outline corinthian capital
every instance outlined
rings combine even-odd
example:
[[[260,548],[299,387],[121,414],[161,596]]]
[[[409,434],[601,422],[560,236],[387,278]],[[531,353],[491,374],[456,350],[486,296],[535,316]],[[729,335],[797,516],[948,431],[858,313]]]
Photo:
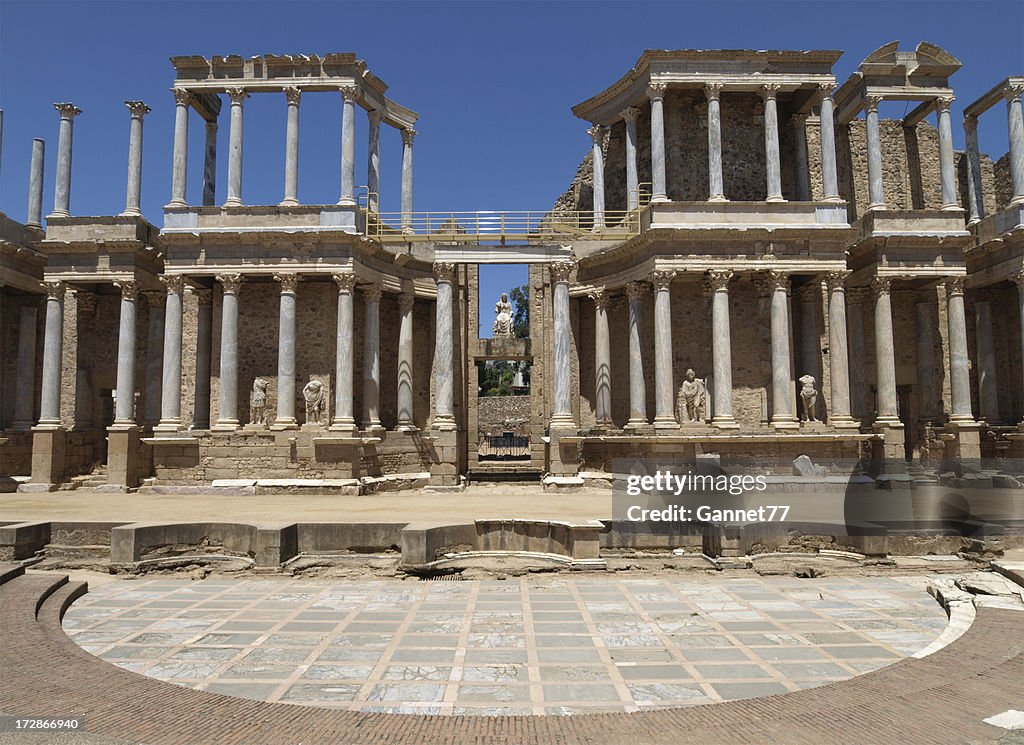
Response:
[[[835,83],[831,82],[818,83],[817,90],[819,100],[830,99],[836,87]]]
[[[433,267],[433,272],[437,282],[444,282],[455,283],[456,264],[451,262],[434,262]]]
[[[647,277],[655,290],[668,290],[676,275],[676,271],[668,271],[663,270],[659,271],[654,271]]]
[[[871,280],[870,285],[872,290],[876,296],[888,295],[891,293],[892,285],[892,277],[876,277]]]
[[[274,277],[275,281],[279,282],[281,286],[281,294],[296,294],[297,284],[299,280],[299,275],[292,273],[282,273],[280,274],[275,274]]]
[[[640,110],[636,107],[629,107],[620,112],[620,115],[627,124],[636,122],[640,114]]]
[[[637,300],[642,300],[648,292],[649,287],[647,283],[643,281],[633,281],[625,283],[625,287],[626,293],[630,301]]]
[[[788,292],[790,288],[790,276],[787,272],[776,270],[769,270],[763,273],[763,277],[768,289],[773,292],[779,290]]]
[[[1024,85],[1016,84],[1014,85],[1009,85],[1004,88],[1002,92],[1003,97],[1007,102],[1011,102],[1015,100],[1020,100],[1024,92]]]
[[[874,95],[864,96],[863,105],[866,112],[877,113],[880,104],[882,100],[881,96]]]
[[[146,114],[151,112],[151,109],[144,102],[136,100],[130,100],[124,102],[130,112],[132,117],[142,118]]]
[[[775,99],[781,87],[779,83],[768,83],[761,86],[761,92],[762,98],[766,101]]]
[[[192,102],[193,95],[190,91],[179,88],[173,89],[173,93],[177,105],[186,106]]]
[[[407,146],[411,146],[417,133],[418,132],[410,127],[406,127],[401,130],[401,137],[403,145]]]
[[[597,124],[595,124],[586,130],[590,136],[594,144],[601,146],[603,144],[606,128]]]
[[[663,98],[667,89],[667,83],[663,82],[653,81],[649,85],[647,91],[648,97],[652,100],[658,100]]]
[[[302,91],[298,86],[287,86],[283,89],[288,103],[298,105],[301,99]]]
[[[183,275],[163,275],[159,277],[160,282],[164,284],[168,294],[182,294],[185,284]]]
[[[225,90],[229,98],[232,105],[241,105],[244,101],[244,100],[248,95],[244,87],[230,87]]]
[[[332,274],[332,278],[338,286],[340,294],[350,294],[354,288],[356,283],[356,275],[352,272],[340,272]]]
[[[730,280],[734,277],[734,272],[729,269],[714,269],[708,271],[708,280],[712,291],[727,291]]]
[[[610,298],[609,294],[602,288],[589,293],[588,297],[594,302],[597,309],[601,310],[605,310],[609,307]]]
[[[941,112],[948,112],[954,100],[954,96],[942,96],[935,99],[936,109]]]
[[[54,108],[60,113],[61,118],[72,119],[83,112],[72,103],[64,102],[53,104]]]
[[[229,273],[227,274],[216,275],[215,280],[221,284],[225,294],[237,294],[243,280],[242,275],[238,273]]]
[[[704,85],[704,91],[707,101],[715,100],[719,100],[723,88],[723,84],[719,82],[709,82]]]
[[[345,85],[338,87],[343,99],[347,103],[354,103],[358,96],[358,87],[353,85]]]
[[[549,265],[550,274],[552,283],[569,282],[570,276],[575,266],[575,262],[571,261],[556,261]]]
[[[137,299],[139,292],[139,288],[136,282],[132,280],[114,281],[113,284],[114,286],[121,290],[122,299],[134,301]]]
[[[42,282],[48,298],[53,299],[62,299],[65,293],[66,286],[63,281],[51,281]]]
[[[947,293],[950,296],[961,296],[964,294],[965,280],[964,276],[948,277],[945,282]]]
[[[825,280],[830,293],[839,290],[844,290],[846,279],[850,276],[851,272],[847,270],[837,270],[825,274]]]
[[[371,283],[360,286],[366,303],[379,303],[382,296],[382,289],[380,285],[376,283]]]

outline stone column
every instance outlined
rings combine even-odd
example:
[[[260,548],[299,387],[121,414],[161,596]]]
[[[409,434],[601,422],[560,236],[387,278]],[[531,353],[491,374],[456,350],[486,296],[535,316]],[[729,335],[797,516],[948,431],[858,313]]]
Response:
[[[876,96],[865,96],[864,103],[866,115],[866,133],[869,191],[869,210],[878,210],[886,208],[884,197],[883,184],[882,162],[878,108],[882,98]]]
[[[671,314],[671,284],[675,276],[675,271],[654,271],[649,278],[654,290],[655,336],[655,404],[656,414],[654,423],[655,429],[671,429],[680,426],[675,416]]]
[[[646,282],[634,281],[626,284],[626,291],[629,299],[628,338],[630,401],[630,415],[626,425],[627,429],[647,428],[649,424],[647,417],[646,392],[642,353],[643,301],[648,289]]]
[[[140,205],[142,160],[143,117],[152,110],[141,101],[126,101],[125,105],[130,110],[130,131],[129,152],[125,210],[120,214],[125,215],[141,215]]]
[[[70,195],[72,158],[73,118],[82,112],[71,103],[57,103],[53,105],[60,114],[60,118],[54,199],[54,207],[51,217],[70,217]]]
[[[342,113],[341,152],[341,193],[338,205],[355,206],[354,191],[355,187],[354,168],[354,139],[355,115],[354,108],[359,89],[355,86],[343,86],[339,89],[343,98]]]
[[[822,167],[823,200],[827,202],[835,202],[842,201],[838,189],[838,181],[835,136],[834,105],[832,94],[835,88],[834,83],[823,83],[818,86],[820,98],[820,132]]]
[[[193,94],[186,90],[177,88],[173,91],[176,103],[172,161],[172,180],[171,199],[167,206],[171,207],[186,207],[187,165],[189,110]]]
[[[299,108],[302,90],[296,86],[288,86],[284,88],[287,104],[285,169],[284,197],[280,204],[284,206],[295,205],[299,203],[297,197],[299,134]]]
[[[712,344],[713,366],[713,413],[712,426],[723,429],[738,429],[739,425],[735,421],[732,408],[731,330],[728,285],[734,274],[731,270],[710,270],[708,274],[713,295],[712,300]]]
[[[149,312],[146,348],[143,415],[138,423],[147,426],[153,426],[159,423],[161,416],[162,377],[165,328],[165,313],[166,293],[162,290],[143,290]]]
[[[367,431],[381,430],[379,408],[380,382],[380,363],[379,359],[380,337],[379,311],[382,294],[381,286],[374,284],[369,284],[362,287],[365,304],[363,346],[362,428]]]
[[[454,330],[453,285],[455,280],[456,264],[444,262],[434,262],[433,269],[437,285],[434,365],[435,379],[433,429],[450,431],[456,429],[454,414],[454,370],[453,361]]]
[[[666,166],[663,105],[667,84],[653,81],[649,86],[647,92],[651,102],[651,147],[652,169],[652,202],[663,202],[668,201],[666,182]]]
[[[974,308],[976,324],[977,353],[978,357],[979,408],[980,418],[991,424],[1000,423],[996,356],[993,333],[991,305],[988,301],[975,302]]]
[[[367,176],[368,196],[367,206],[370,211],[379,212],[380,180],[380,126],[383,116],[381,112],[370,109],[367,113],[368,123],[368,172]]]
[[[248,94],[243,87],[234,87],[226,89],[230,99],[230,116],[227,195],[225,207],[242,206],[241,192],[242,188],[243,145],[243,103]]]
[[[709,176],[709,194],[708,201],[715,202],[725,201],[722,167],[722,148],[720,102],[720,97],[723,86],[721,83],[707,83],[704,88],[707,101],[707,113]]]
[[[183,301],[184,279],[183,275],[164,275],[159,278],[166,288],[166,295],[164,316],[162,373],[159,423],[155,430],[173,432],[181,429],[181,381],[183,326]],[[207,365],[209,358],[209,340],[207,336],[206,353]],[[196,381],[197,399],[200,382],[198,376]],[[197,350],[197,357],[203,354],[201,345]],[[198,333],[197,341],[201,340],[202,334]],[[200,419],[198,410],[194,419]],[[206,378],[208,384],[208,370]]]
[[[593,226],[594,230],[602,230],[605,226],[605,187],[603,149],[603,144],[605,132],[605,128],[595,124],[587,130],[592,140],[593,186]]]
[[[203,184],[202,205],[207,206],[214,206],[216,201],[216,164],[218,123],[214,120],[205,122],[205,139]]]
[[[220,355],[220,384],[218,421],[214,427],[215,430],[230,431],[236,430],[239,425],[237,406],[238,378],[238,322],[239,316],[238,295],[243,279],[239,273],[217,275],[216,279],[222,286],[222,297]]]
[[[767,202],[776,202],[785,201],[782,195],[781,182],[781,162],[779,140],[777,104],[776,96],[781,86],[775,82],[761,86],[761,91],[764,104],[764,121],[766,164]]]
[[[965,116],[963,122],[965,133],[967,161],[967,171],[969,218],[968,225],[977,223],[985,216],[984,195],[981,179],[980,156],[977,130],[978,120],[976,116]]]
[[[946,280],[947,303],[948,340],[950,363],[950,378],[952,405],[951,422],[974,422],[971,404],[970,381],[966,326],[966,317],[964,303],[964,277],[951,277]]]
[[[790,284],[789,274],[779,271],[767,271],[766,276],[771,295],[770,318],[772,385],[772,405],[771,426],[776,429],[791,429],[799,426],[793,408],[793,395],[792,364],[790,342],[789,301],[788,297]]]
[[[940,412],[939,397],[936,391],[936,370],[934,348],[935,340],[934,336],[935,306],[932,301],[923,301],[915,304],[917,341],[916,357],[918,398],[919,404],[919,421],[932,422],[937,420]]]
[[[1007,102],[1009,146],[1013,194],[1010,204],[1015,205],[1024,203],[1024,118],[1021,100],[1024,89],[1023,85],[1016,85],[1005,88],[1002,94]]]
[[[612,427],[611,406],[611,363],[610,338],[607,311],[609,300],[608,294],[602,289],[591,293],[590,297],[595,303],[595,411],[597,427],[603,429]]]
[[[1021,358],[1024,362],[1024,269],[1014,274],[1012,278],[1018,289],[1018,317],[1020,321],[1020,334],[1019,339],[1021,347]],[[1018,373],[1018,381],[1024,385],[1024,364],[1022,364],[1022,369]],[[1022,416],[1021,426],[1024,427],[1024,416]]]
[[[397,408],[397,428],[402,431],[413,431],[417,430],[413,416],[413,388],[414,342],[413,313],[415,302],[415,295],[409,291],[399,294],[398,300],[400,312],[398,355]]]
[[[413,227],[413,143],[416,133],[413,128],[404,128],[401,133],[403,147],[402,162],[402,178],[401,193],[402,227],[404,232],[412,232]]]
[[[829,294],[828,316],[829,320],[830,423],[837,428],[856,428],[857,424],[852,416],[850,389],[849,356],[847,333],[847,318],[845,284],[850,272],[844,270],[827,273],[825,278]],[[858,359],[858,365],[863,361]]]
[[[299,275],[291,273],[274,274],[274,279],[281,284],[279,304],[279,331],[277,385],[277,409],[274,421],[274,429],[294,429],[297,425],[296,415],[295,368],[296,336],[296,294]]]
[[[24,431],[30,429],[34,422],[35,375],[37,317],[37,308],[23,305],[20,309],[20,319],[18,345],[17,371],[14,413],[12,429]]]
[[[944,96],[936,99],[938,126],[942,210],[960,210],[957,194],[950,112],[950,107],[954,99],[950,96]]]
[[[552,359],[553,375],[553,399],[551,427],[575,427],[576,423],[572,413],[570,342],[569,280],[575,265],[573,261],[560,261],[550,264],[551,280],[553,291],[553,355]]]
[[[61,425],[61,384],[63,340],[63,301],[66,287],[63,282],[47,281],[43,283],[47,292],[42,379],[41,384],[41,407],[39,423],[40,427],[56,429]]]
[[[631,211],[639,207],[639,189],[637,159],[637,138],[636,123],[640,113],[638,108],[630,107],[622,111],[621,115],[625,123],[626,133],[626,173],[627,211]]]
[[[120,317],[117,356],[115,413],[114,426],[130,426],[135,424],[135,364],[136,318],[138,290],[136,282],[130,280],[113,282],[121,291]]]
[[[330,430],[344,432],[351,435],[356,432],[353,398],[354,359],[354,320],[353,291],[356,281],[356,275],[351,272],[342,272],[331,275],[338,286],[336,345],[335,410],[334,418]]]
[[[877,406],[876,425],[899,425],[895,362],[895,345],[893,331],[891,305],[891,278],[875,277],[870,284],[875,293],[875,343]]]
[[[796,165],[796,196],[798,201],[810,201],[809,166],[806,126],[807,114],[796,114],[791,118],[794,134]]]
[[[866,396],[867,386],[864,361],[866,359],[863,324],[864,313],[863,308],[865,298],[870,290],[865,287],[852,287],[847,290],[848,314],[848,331],[849,359],[854,361],[850,372],[851,413],[857,421],[865,418],[867,409],[866,402]]]
[[[209,429],[211,421],[211,383],[213,320],[212,289],[191,289],[197,299],[197,339],[194,412],[192,429]]]
[[[45,141],[36,137],[33,141],[31,159],[29,185],[27,218],[26,227],[42,228],[42,220],[43,180],[45,156]]]

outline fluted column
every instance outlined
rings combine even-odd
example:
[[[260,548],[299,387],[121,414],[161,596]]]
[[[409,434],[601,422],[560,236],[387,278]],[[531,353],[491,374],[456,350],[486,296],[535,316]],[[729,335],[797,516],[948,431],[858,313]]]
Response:
[[[1004,97],[1007,102],[1009,145],[1011,172],[1013,193],[1010,205],[1024,204],[1024,117],[1021,100],[1024,89],[1023,85],[1014,85],[1006,88],[1003,92]]]
[[[965,133],[967,161],[967,179],[968,189],[969,225],[977,223],[985,216],[984,195],[981,179],[980,158],[979,146],[977,129],[978,121],[977,117],[965,115],[963,121]]]
[[[796,179],[796,195],[797,201],[810,201],[810,195],[808,146],[807,141],[806,124],[807,114],[794,114],[791,120],[794,136]]]
[[[944,96],[936,99],[938,126],[939,152],[941,187],[941,209],[946,210],[960,210],[957,194],[950,112],[950,107],[954,99],[950,96]]]
[[[189,112],[192,96],[189,91],[175,88],[173,92],[175,99],[175,117],[172,162],[172,178],[171,199],[167,206],[171,207],[183,207],[187,206],[186,196]]]
[[[220,343],[220,373],[219,410],[218,419],[214,429],[221,430],[233,430],[238,428],[239,422],[237,409],[238,375],[238,322],[239,318],[238,295],[242,281],[242,275],[235,273],[219,275],[215,278],[222,286],[221,336]]]
[[[130,130],[128,167],[126,193],[126,205],[122,215],[141,215],[140,205],[142,164],[143,117],[152,110],[141,101],[124,101],[130,112]]]
[[[864,100],[864,104],[866,116],[866,135],[869,190],[869,210],[885,209],[883,182],[882,162],[878,107],[881,101],[879,96],[867,96]]]
[[[950,419],[954,422],[974,422],[971,403],[969,363],[964,300],[964,277],[952,277],[946,279],[947,303],[948,341],[950,364],[950,378],[952,411]]]
[[[827,202],[836,202],[841,201],[838,188],[837,160],[835,138],[834,103],[831,95],[836,86],[832,83],[823,83],[818,86],[820,101],[820,133],[823,200]]]
[[[652,169],[652,202],[661,202],[668,201],[666,182],[666,166],[664,120],[664,95],[668,85],[664,83],[652,82],[649,86],[647,92],[651,102],[651,147]]]
[[[218,125],[216,120],[205,122],[205,137],[202,206],[213,206],[216,202],[216,176],[217,142]]]
[[[1022,390],[1024,390],[1024,269],[1013,275],[1012,280],[1016,284],[1018,291],[1018,317],[1020,322],[1019,335],[1020,350],[1022,363],[1021,368],[1018,372],[1017,377],[1018,383],[1022,384]],[[1022,418],[1021,425],[1024,426],[1024,411],[1022,411]]]
[[[361,286],[365,303],[363,334],[362,429],[369,431],[381,429],[379,405],[380,395],[380,361],[379,357],[380,341],[380,316],[379,311],[382,294],[381,286],[374,284]]]
[[[368,124],[368,145],[367,149],[368,163],[367,184],[368,188],[367,205],[371,212],[379,212],[380,178],[380,125],[383,117],[382,113],[376,110],[371,110],[367,112]]]
[[[870,296],[870,287],[851,287],[846,291],[849,359],[856,362],[850,370],[851,413],[856,421],[862,421],[868,415],[867,396],[867,385],[864,362],[866,356],[863,325],[865,300]]]
[[[611,410],[611,361],[610,338],[607,311],[609,300],[608,294],[603,290],[599,290],[589,295],[595,306],[595,407],[596,424],[600,428],[607,428],[612,425]]]
[[[243,146],[243,103],[248,94],[243,87],[233,87],[226,90],[230,100],[230,116],[227,195],[225,206],[242,206],[241,192],[242,188]]]
[[[60,115],[57,162],[56,169],[53,217],[70,217],[70,196],[72,161],[73,118],[82,112],[71,103],[57,103],[53,105]]]
[[[416,131],[410,128],[405,128],[400,132],[403,146],[402,167],[401,202],[402,218],[401,225],[404,232],[411,232],[413,228],[413,145]]]
[[[156,430],[176,431],[181,428],[181,378],[183,327],[183,303],[184,277],[180,275],[165,275],[160,277],[166,289],[163,336],[163,349],[160,412],[160,420]],[[197,346],[197,355],[201,353]],[[199,381],[197,377],[197,390]]]
[[[705,95],[707,100],[708,157],[709,165],[709,194],[708,201],[715,202],[725,201],[722,165],[722,141],[721,130],[720,97],[723,86],[721,83],[709,83],[704,86]]]
[[[299,140],[299,109],[302,90],[296,86],[289,86],[284,89],[287,104],[284,197],[280,204],[284,206],[298,204],[297,193]]]
[[[290,273],[274,274],[275,281],[280,282],[278,356],[277,387],[277,409],[273,429],[291,429],[297,426],[296,414],[295,369],[296,334],[296,296],[298,275]]]
[[[626,135],[625,141],[626,155],[626,174],[627,210],[631,211],[639,207],[639,190],[637,156],[637,136],[636,123],[640,113],[638,108],[630,107],[622,111],[621,115],[625,123]]]
[[[671,308],[671,284],[675,276],[675,271],[654,271],[649,278],[654,290],[655,354],[655,428],[668,429],[679,427],[675,414],[674,396]]]
[[[26,305],[20,308],[16,386],[15,391],[13,430],[29,430],[34,422],[36,340],[37,336],[37,310],[34,306]]]
[[[356,282],[356,275],[351,272],[344,272],[331,275],[338,286],[336,348],[335,413],[330,429],[352,434],[356,431],[353,400],[354,359],[354,319],[353,292]]]
[[[709,270],[708,275],[713,294],[712,301],[712,351],[714,377],[713,382],[713,414],[712,425],[722,429],[737,429],[738,425],[734,418],[732,406],[731,326],[728,287],[734,273],[730,270]]]
[[[134,281],[121,281],[113,284],[121,290],[119,330],[117,357],[115,415],[114,426],[129,426],[135,424],[134,408],[135,376],[136,305],[139,289]]]
[[[792,381],[792,365],[790,341],[789,298],[790,279],[788,273],[777,271],[767,271],[766,276],[768,287],[771,293],[770,317],[772,387],[772,404],[771,427],[778,429],[796,428],[798,424],[793,408]]]
[[[647,418],[646,393],[642,353],[643,305],[644,298],[648,291],[647,283],[640,281],[626,283],[626,290],[629,301],[628,335],[630,405],[630,415],[625,428],[646,428],[649,423]]]
[[[161,416],[162,379],[164,349],[166,292],[162,289],[142,291],[148,310],[148,322],[145,364],[145,379],[142,386],[143,390],[143,412],[138,424],[151,427],[158,424]]]
[[[896,385],[895,352],[891,305],[891,288],[892,282],[891,278],[877,277],[871,281],[871,286],[875,293],[875,346],[877,405],[876,425],[898,425],[900,421],[898,415],[898,403]]]
[[[570,342],[569,279],[575,265],[572,261],[561,261],[550,264],[551,280],[553,291],[553,401],[551,427],[574,427],[576,423],[572,413]]]
[[[979,406],[980,418],[991,424],[1000,423],[997,375],[997,366],[992,321],[991,303],[987,301],[979,301],[974,304],[978,362]]]
[[[596,231],[605,228],[605,188],[603,146],[605,128],[599,125],[594,125],[587,130],[592,140],[593,186],[593,226]]]
[[[31,157],[26,227],[42,228],[43,181],[45,156],[45,141],[36,137],[33,141]]]
[[[354,191],[355,187],[354,169],[355,165],[354,160],[355,101],[358,94],[358,88],[354,86],[343,86],[339,89],[343,99],[342,110],[341,150],[341,194],[338,204],[349,206],[355,205]]]
[[[434,368],[435,376],[434,407],[432,428],[439,430],[456,430],[454,414],[454,372],[453,363],[454,329],[453,286],[455,279],[455,263],[435,262],[432,266],[437,285]]]
[[[207,289],[189,288],[190,293],[195,295],[197,302],[195,385],[193,420],[192,428],[197,429],[209,429],[211,421],[211,386],[213,323],[213,290]]]
[[[413,415],[413,389],[414,343],[413,314],[416,296],[410,292],[403,292],[398,297],[400,317],[398,352],[397,399],[397,429],[404,431],[416,431]]]
[[[843,270],[828,273],[825,278],[829,294],[828,314],[829,318],[829,342],[830,406],[829,423],[836,427],[856,427],[851,409],[846,300],[845,293],[845,282],[851,272]]]
[[[39,425],[45,428],[59,428],[61,423],[61,383],[63,340],[63,327],[65,283],[57,281],[47,281],[43,283],[47,293],[42,379],[41,383],[41,407]]]
[[[785,201],[782,195],[781,182],[781,164],[779,140],[777,102],[776,96],[781,86],[776,83],[762,85],[761,92],[764,104],[764,123],[766,162],[767,201],[772,202]]]

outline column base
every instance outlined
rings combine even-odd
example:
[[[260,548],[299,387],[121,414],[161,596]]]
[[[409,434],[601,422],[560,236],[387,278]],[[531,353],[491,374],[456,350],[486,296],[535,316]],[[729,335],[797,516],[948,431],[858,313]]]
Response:
[[[778,196],[770,196],[766,198],[766,202],[775,203],[786,202],[787,200],[780,195]]]
[[[576,422],[571,414],[554,414],[549,423],[549,427],[554,428],[576,428]]]
[[[845,201],[841,196],[837,195],[830,195],[824,197],[821,201],[828,203],[842,203]]]
[[[243,202],[238,198],[228,198],[225,202],[223,206],[226,207],[239,207],[243,206]]]
[[[165,209],[168,208],[187,208],[189,205],[187,201],[183,200],[173,199],[165,205]]]
[[[963,211],[959,204],[955,203],[949,203],[947,204],[943,204],[940,209],[943,211]]]
[[[62,218],[71,216],[69,211],[63,210],[55,210],[46,216],[47,219],[54,218]]]
[[[1014,195],[1008,205],[1009,206],[1013,206],[1024,205],[1024,195]]]
[[[740,426],[731,415],[729,416],[717,416],[713,417],[711,424],[714,427],[720,429],[739,430]]]
[[[949,424],[963,427],[964,426],[973,426],[978,424],[972,415],[952,415],[949,420]]]
[[[299,429],[299,425],[296,419],[292,417],[288,417],[286,418],[278,418],[270,428],[273,431],[282,431]]]
[[[875,211],[888,209],[884,203],[871,203],[867,208],[868,211]]]
[[[133,208],[131,209],[127,209],[121,212],[119,216],[126,217],[137,217],[142,215],[141,211],[137,208]]]
[[[650,201],[652,203],[665,203],[670,201],[667,195],[662,195],[653,195]]]
[[[624,430],[631,430],[636,431],[641,430],[646,431],[652,429],[652,425],[646,419],[630,418],[624,426]]]
[[[794,417],[787,416],[785,417],[773,417],[770,423],[770,427],[775,430],[798,430],[800,426],[800,422]]]
[[[718,203],[722,203],[730,201],[722,194],[716,194],[711,196],[706,200],[709,202]]]
[[[299,203],[297,199],[291,198],[286,198],[279,202],[277,206],[297,206]]]
[[[454,416],[436,416],[431,424],[431,429],[436,431],[449,432],[457,430],[457,425]]]
[[[329,431],[345,433],[349,435],[356,435],[357,429],[354,419],[348,418],[342,418],[340,419],[335,419],[333,423],[328,428]]]
[[[183,430],[181,418],[170,418],[168,419],[163,419],[153,428],[153,432],[157,434],[162,433],[172,434]]]
[[[352,207],[356,205],[354,198],[350,197],[346,197],[342,196],[337,203],[338,206]]]
[[[409,422],[400,422],[396,428],[397,431],[407,433],[411,433],[418,432],[419,428],[413,423]]]
[[[211,427],[211,431],[216,432],[234,432],[241,428],[238,419],[225,419],[223,420],[218,420],[216,424]]]
[[[595,429],[604,430],[609,430],[614,428],[614,424],[612,418],[603,418],[601,419],[597,419],[595,423]],[[1024,424],[1021,425],[1024,427]]]
[[[897,416],[877,416],[872,425],[873,429],[902,429],[904,425]]]
[[[837,415],[830,418],[828,423],[837,429],[845,429],[856,430],[860,428],[860,423],[848,415]]]
[[[653,423],[654,428],[662,430],[671,429],[679,429],[680,425],[673,417],[656,417]]]

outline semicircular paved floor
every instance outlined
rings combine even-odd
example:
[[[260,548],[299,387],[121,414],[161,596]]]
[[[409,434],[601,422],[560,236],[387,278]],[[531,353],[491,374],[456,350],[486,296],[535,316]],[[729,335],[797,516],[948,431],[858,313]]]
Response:
[[[255,699],[370,711],[452,714],[562,714],[589,711],[625,711],[754,697],[818,686],[885,666],[928,645],[947,626],[945,611],[925,592],[926,576],[797,579],[782,577],[583,577],[559,575],[494,581],[416,582],[387,580],[327,581],[269,578],[191,580],[166,577],[114,581],[91,591],[68,610],[63,628],[84,649],[124,668],[189,687]]]

